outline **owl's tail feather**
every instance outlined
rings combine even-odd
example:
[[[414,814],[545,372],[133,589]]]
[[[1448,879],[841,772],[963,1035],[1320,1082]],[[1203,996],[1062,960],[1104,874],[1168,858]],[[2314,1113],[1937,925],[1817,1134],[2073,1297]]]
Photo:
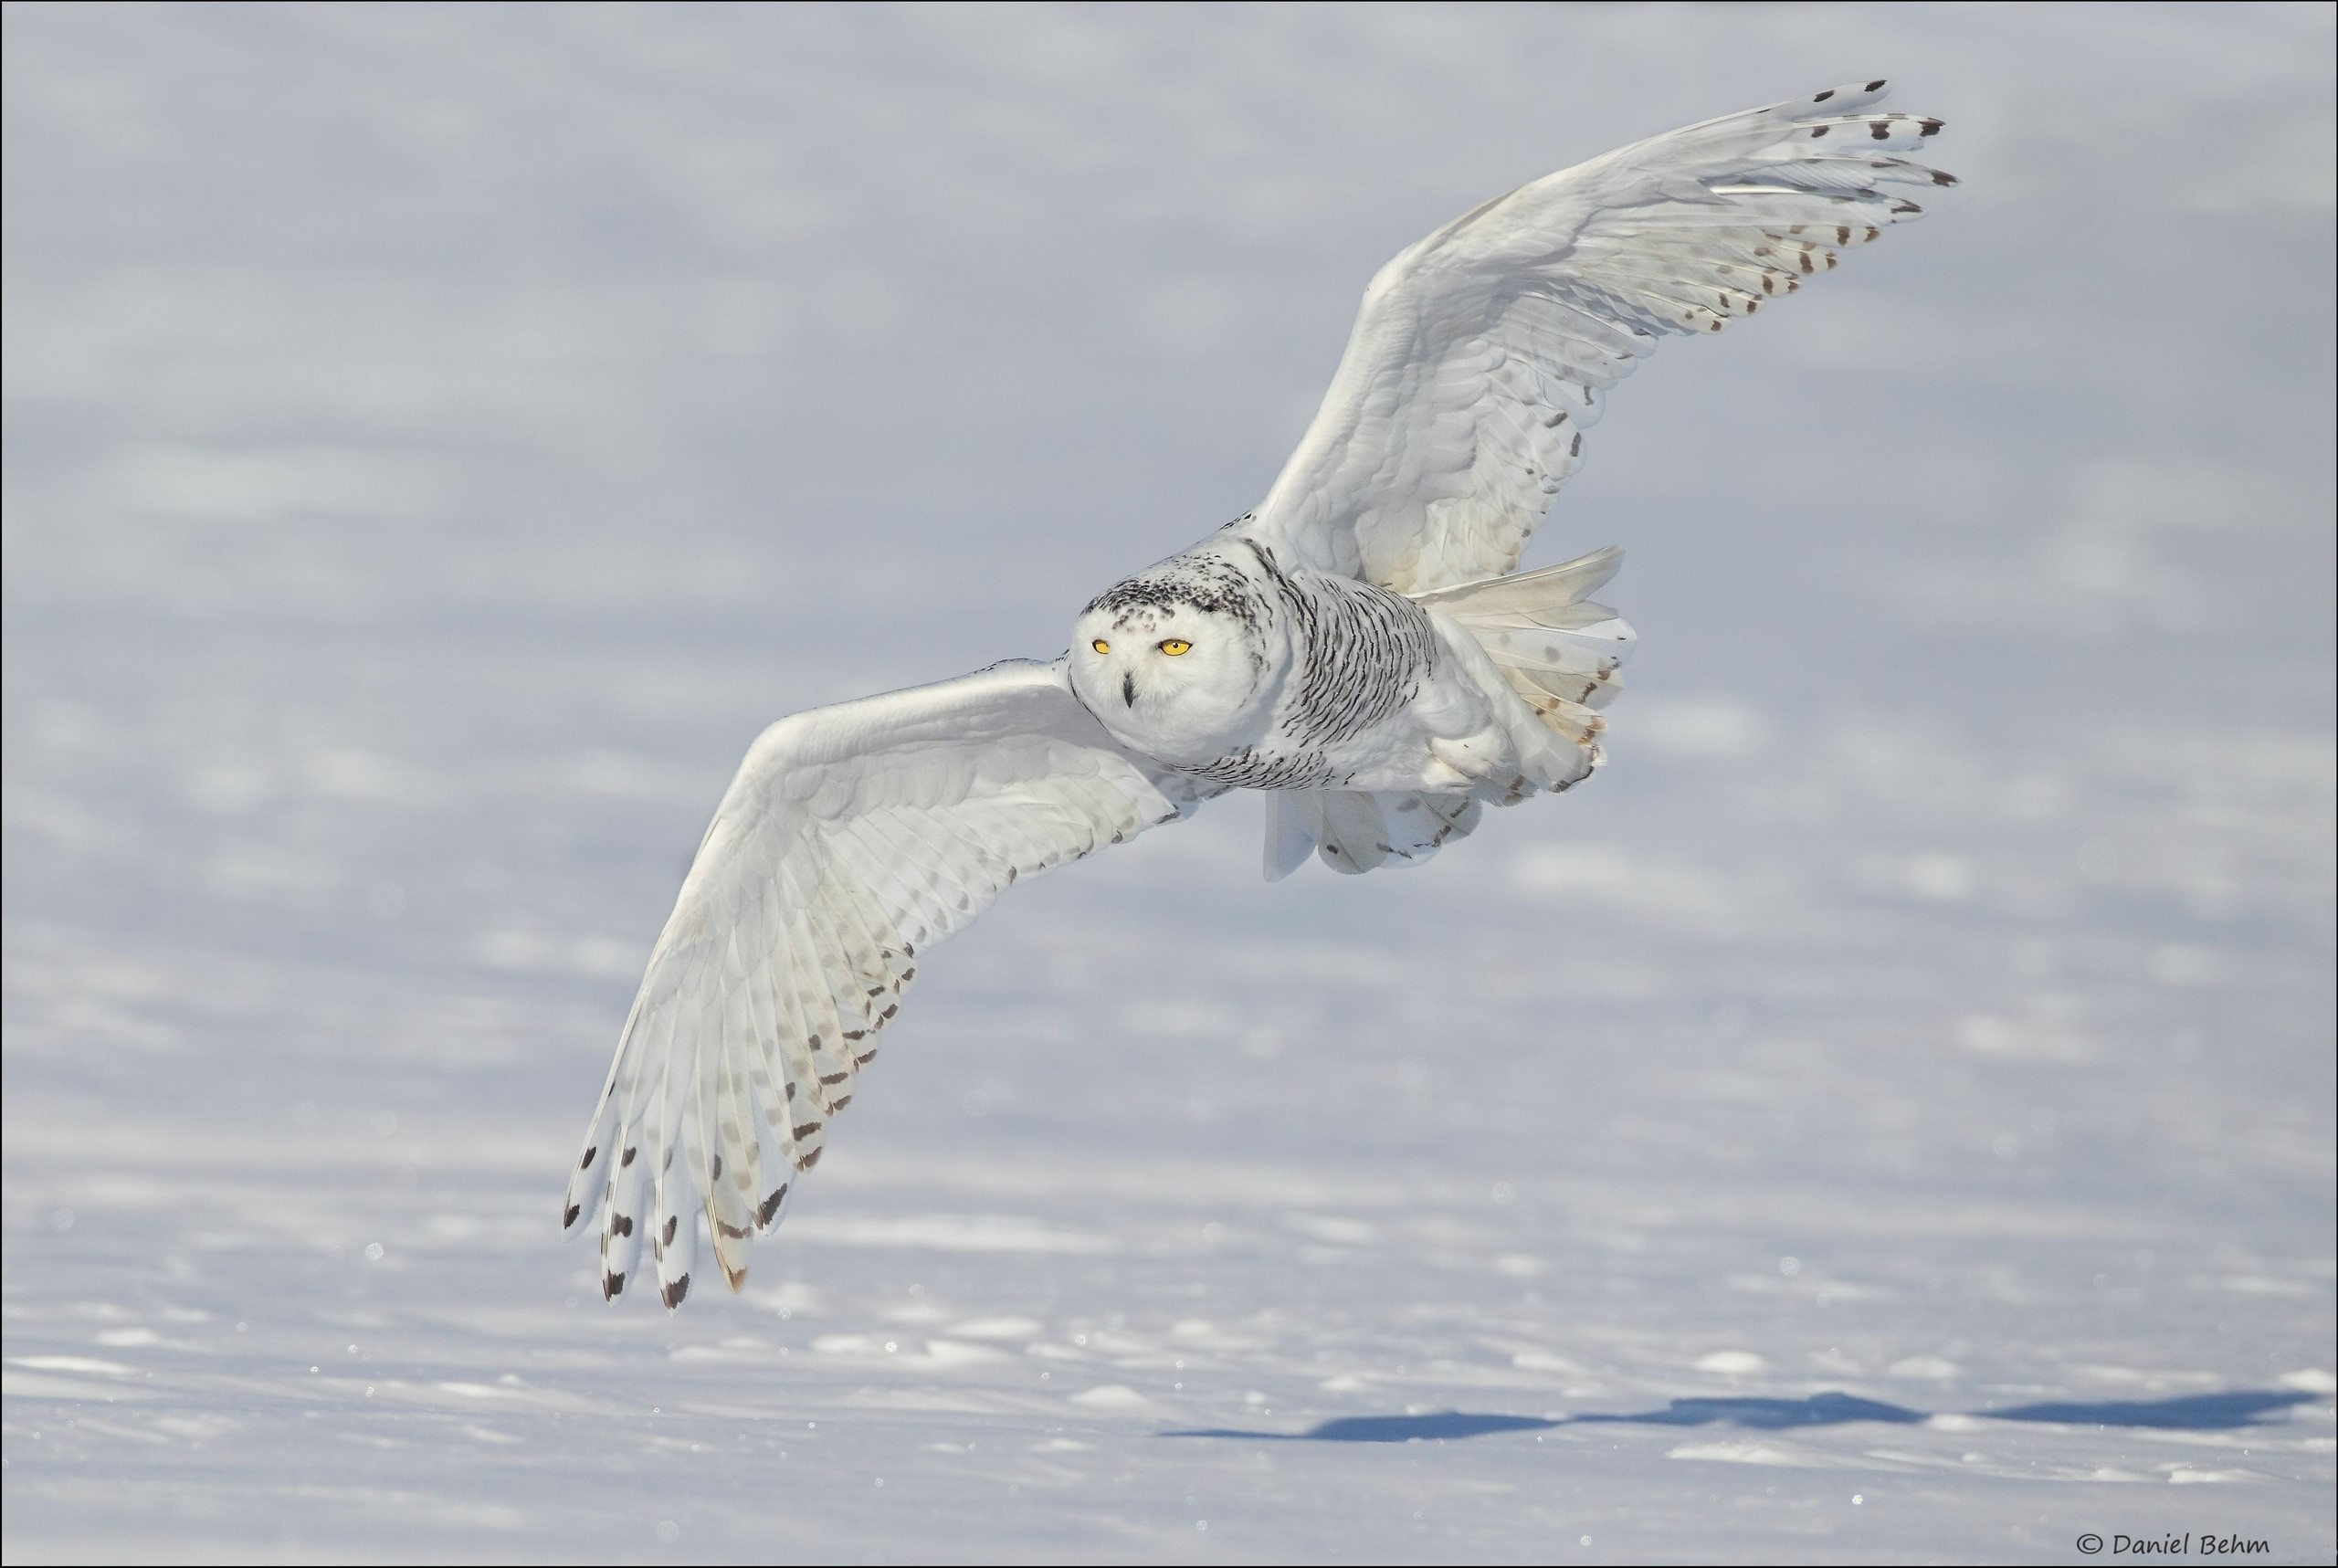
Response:
[[[1623,689],[1618,671],[1635,638],[1632,629],[1614,610],[1587,598],[1622,566],[1623,550],[1611,546],[1559,565],[1410,595],[1414,600],[1459,625],[1469,633],[1510,685],[1550,730],[1576,744],[1594,749],[1601,725],[1596,712]]]
[[[1324,862],[1336,871],[1358,875],[1384,865],[1404,866],[1427,860],[1445,841],[1468,835],[1478,824],[1481,807],[1477,798],[1466,794],[1301,790],[1268,792],[1264,869],[1269,881],[1287,876],[1320,847]]]

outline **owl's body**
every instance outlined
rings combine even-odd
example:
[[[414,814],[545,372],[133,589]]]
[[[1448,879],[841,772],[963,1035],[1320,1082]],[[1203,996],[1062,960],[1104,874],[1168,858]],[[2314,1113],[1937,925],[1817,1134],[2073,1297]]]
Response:
[[[1014,660],[951,681],[795,714],[757,739],[717,810],[651,957],[565,1200],[568,1228],[600,1212],[605,1295],[624,1289],[647,1235],[669,1308],[689,1290],[701,1210],[726,1279],[743,1281],[749,1237],[774,1226],[930,947],[1018,879],[1182,816],[1233,788],[1265,794],[1269,879],[1315,853],[1343,873],[1419,860],[1478,826],[1482,809],[1569,787],[1591,772],[1630,628],[1589,596],[1620,564],[1612,548],[1538,572],[1513,571],[1530,531],[1576,466],[1607,391],[1667,334],[1711,332],[1785,296],[1920,208],[1891,187],[1954,183],[1898,155],[1942,129],[1940,121],[1883,112],[1879,80],[1715,120],[1626,147],[1485,203],[1400,254],[1373,279],[1337,374],[1314,421],[1260,505],[1202,542],[1100,594],[1078,618],[1069,652],[1050,664]]]
[[[1579,677],[1536,710],[1500,672],[1467,619],[1352,576],[1280,565],[1271,548],[1247,534],[1248,516],[1203,543],[1124,581],[1093,600],[1075,626],[1068,670],[1072,693],[1118,742],[1210,784],[1299,795],[1389,797],[1377,828],[1361,819],[1362,803],[1335,803],[1328,827],[1316,800],[1275,804],[1308,815],[1310,841],[1337,870],[1362,871],[1391,857],[1416,859],[1474,826],[1478,803],[1512,804],[1537,790],[1564,790],[1598,764],[1596,705],[1611,696],[1629,629],[1596,605],[1601,628],[1585,647],[1580,633],[1540,627],[1543,652],[1575,664]],[[1571,565],[1540,576],[1538,603],[1564,615],[1576,609],[1592,577]],[[1290,843],[1269,834],[1269,874],[1287,872]]]

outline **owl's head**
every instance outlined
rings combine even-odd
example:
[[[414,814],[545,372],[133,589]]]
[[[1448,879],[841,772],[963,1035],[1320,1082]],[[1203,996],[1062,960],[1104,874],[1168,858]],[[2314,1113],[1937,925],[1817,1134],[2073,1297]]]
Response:
[[[1173,763],[1199,766],[1256,742],[1267,729],[1290,656],[1280,620],[1263,586],[1236,563],[1187,555],[1174,558],[1115,585],[1090,604],[1076,623],[1069,666],[1073,688],[1085,705],[1122,744]]]

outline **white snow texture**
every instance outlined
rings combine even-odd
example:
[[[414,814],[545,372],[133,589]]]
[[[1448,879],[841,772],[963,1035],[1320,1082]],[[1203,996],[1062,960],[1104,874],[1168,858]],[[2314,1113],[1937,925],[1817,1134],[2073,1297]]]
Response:
[[[5,11],[5,1544],[8,1561],[2077,1561],[2080,1537],[2239,1536],[2253,1561],[2329,1562],[2333,1530],[2331,15],[2329,8],[9,8]],[[749,739],[782,713],[1060,647],[1085,597],[1256,500],[1308,420],[1374,268],[1470,203],[1644,134],[1870,75],[1950,127],[1938,155],[1966,184],[1778,313],[1663,353],[1622,386],[1524,564],[1626,545],[1614,602],[1643,637],[1598,778],[1492,818],[1418,872],[1259,882],[1257,810],[1238,799],[1028,887],[939,954],[742,1293],[599,1302],[592,1246],[555,1240],[563,1173],[682,867]]]

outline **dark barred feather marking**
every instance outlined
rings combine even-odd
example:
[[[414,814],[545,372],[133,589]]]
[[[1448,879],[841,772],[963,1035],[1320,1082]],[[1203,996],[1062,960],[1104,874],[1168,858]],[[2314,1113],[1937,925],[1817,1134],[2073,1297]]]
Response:
[[[1264,626],[1276,613],[1255,581],[1237,563],[1214,552],[1199,551],[1173,558],[1114,585],[1089,603],[1087,613],[1189,605],[1204,613],[1227,616],[1255,631]]]
[[[1273,731],[1262,744],[1242,749],[1192,771],[1223,784],[1257,789],[1307,789],[1336,786],[1340,782],[1324,752],[1403,711],[1435,673],[1436,636],[1426,612],[1411,600],[1366,583],[1310,572],[1295,578],[1281,572],[1269,551],[1245,540],[1275,590],[1280,610],[1296,632],[1295,688],[1286,696]]]
[[[1318,753],[1278,754],[1247,747],[1194,771],[1218,783],[1239,788],[1269,789],[1321,788],[1332,782],[1330,763]]]
[[[1435,635],[1426,611],[1404,596],[1359,581],[1312,574],[1291,600],[1305,637],[1305,668],[1295,707],[1284,721],[1293,739],[1304,745],[1321,747],[1349,740],[1397,713],[1413,701],[1433,672]]]

